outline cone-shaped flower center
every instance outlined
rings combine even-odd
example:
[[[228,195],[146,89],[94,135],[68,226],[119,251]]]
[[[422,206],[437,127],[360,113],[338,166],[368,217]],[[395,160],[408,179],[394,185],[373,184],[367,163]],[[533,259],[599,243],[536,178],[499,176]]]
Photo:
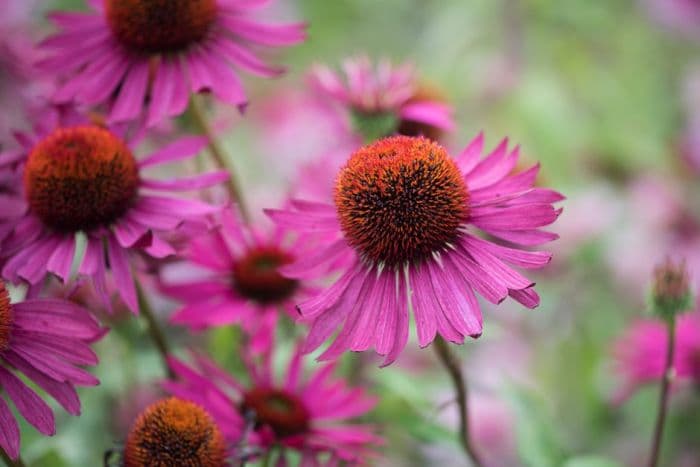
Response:
[[[9,293],[3,281],[0,281],[0,353],[8,347],[10,336],[10,331],[12,320],[12,306],[11,308]]]
[[[58,129],[34,147],[28,158],[24,174],[24,184],[26,196],[32,211],[48,226],[61,231],[87,230],[103,225],[107,225],[119,218],[129,207],[137,192],[138,182],[138,171],[136,161],[126,144],[106,129],[93,125]]]
[[[107,0],[106,5],[107,22],[116,38],[125,46],[137,52],[150,53],[163,53],[180,51],[204,38],[216,17],[217,9],[216,0]]]
[[[244,297],[259,303],[268,304],[283,301],[291,297],[297,288],[298,281],[283,277],[278,271],[278,267],[293,262],[293,257],[289,254],[276,247],[258,247],[250,250],[235,263],[233,271],[233,287]]]
[[[257,424],[269,426],[277,436],[281,437],[301,434],[308,431],[310,415],[308,409],[298,397],[285,391],[265,387],[255,388],[244,395],[243,409],[250,409],[255,412]]]
[[[197,404],[172,397],[156,402],[147,408],[137,419],[129,432],[124,450],[124,467],[164,466],[177,465],[187,466],[220,467],[225,466],[226,450],[225,441],[218,427],[208,413]]]
[[[396,136],[381,140],[360,149],[353,154],[338,176],[335,189],[335,200],[341,227],[349,243],[368,260],[394,266],[410,261],[419,261],[444,248],[459,236],[459,227],[468,217],[468,194],[466,185],[459,170],[444,148],[428,139],[403,136]]]

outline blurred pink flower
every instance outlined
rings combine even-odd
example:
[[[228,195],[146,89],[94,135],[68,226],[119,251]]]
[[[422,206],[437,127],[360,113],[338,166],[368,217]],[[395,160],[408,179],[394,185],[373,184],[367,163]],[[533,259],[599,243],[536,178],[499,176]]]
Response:
[[[686,72],[683,89],[682,98],[685,109],[686,119],[686,124],[680,144],[680,150],[681,156],[696,176],[700,174],[700,65],[696,64]]]
[[[278,227],[266,232],[259,228],[243,225],[229,209],[221,215],[221,226],[209,234],[193,238],[183,254],[187,262],[163,271],[161,291],[185,303],[171,317],[171,322],[196,330],[236,323],[251,337],[251,350],[256,353],[269,350],[272,346],[280,312],[286,312],[293,320],[298,317],[294,304],[316,291],[307,281],[285,278],[278,272],[278,268],[303,257],[304,247],[300,242],[291,241],[287,231]],[[173,278],[173,274],[184,270],[186,277]],[[203,274],[197,274],[196,267],[203,269]]]
[[[474,446],[478,449],[484,467],[496,467],[518,465],[515,431],[516,417],[506,402],[501,398],[490,395],[480,391],[472,391],[469,398],[469,416],[470,438]],[[460,448],[446,449],[445,445],[425,446],[426,455],[431,465],[461,465],[464,459],[464,453]],[[459,425],[458,412],[453,393],[447,398],[441,398],[446,401],[440,404],[441,413],[440,420],[456,432]]]
[[[22,129],[26,127],[23,117],[26,111],[40,105],[41,99],[52,90],[50,80],[46,74],[39,73],[34,66],[37,56],[32,37],[35,27],[33,15],[39,2],[35,0],[4,0],[2,7],[2,14],[0,18],[0,105],[5,110],[0,113],[0,148],[5,148],[11,135],[12,130]]]
[[[88,105],[108,104],[110,122],[132,121],[142,116],[147,104],[146,125],[151,126],[166,118],[179,115],[186,110],[190,93],[211,92],[222,101],[243,108],[248,102],[240,79],[233,66],[263,77],[274,77],[284,72],[282,68],[269,66],[254,53],[255,46],[281,47],[301,43],[305,38],[305,26],[300,24],[268,25],[252,18],[253,10],[268,2],[245,2],[226,0],[204,0],[196,2],[176,2],[132,0],[89,0],[91,12],[55,12],[50,17],[62,30],[42,42],[41,47],[47,57],[39,64],[44,71],[62,76],[61,85],[53,96],[56,102],[76,101]],[[162,14],[163,9],[169,10],[167,15]]]
[[[643,0],[643,3],[652,19],[664,26],[683,36],[694,39],[700,39],[700,3],[696,0]]]
[[[622,290],[632,298],[642,299],[650,282],[654,266],[670,255],[677,258],[684,258],[691,277],[696,285],[700,279],[700,219],[696,218],[686,205],[686,199],[683,195],[681,185],[674,181],[652,176],[643,176],[632,182],[623,201],[624,209],[609,240],[607,257],[609,265],[619,282],[623,285]],[[640,255],[639,251],[647,251],[645,255]]]
[[[286,365],[286,375],[282,381],[275,380],[270,353],[258,362],[244,356],[248,372],[249,383],[238,381],[205,357],[194,355],[195,367],[190,367],[172,357],[169,364],[179,379],[163,382],[164,388],[177,397],[193,401],[208,410],[221,427],[225,437],[232,443],[239,443],[246,426],[246,412],[251,411],[254,415],[254,432],[245,440],[246,444],[268,449],[276,445],[283,447],[281,465],[286,465],[286,448],[301,453],[301,466],[308,467],[319,465],[319,457],[329,453],[331,462],[343,461],[353,463],[366,460],[373,455],[372,447],[382,441],[374,432],[374,426],[351,423],[350,419],[365,415],[375,406],[376,400],[359,387],[349,387],[346,381],[332,376],[336,364],[329,364],[318,368],[305,379],[302,375],[304,362],[298,349]]]
[[[120,396],[116,398],[113,404],[110,408],[111,417],[109,419],[111,428],[114,434],[120,437],[127,433],[134,422],[143,411],[149,406],[162,398],[163,394],[161,389],[151,384],[144,384],[131,387],[125,390]]]
[[[79,416],[81,408],[80,401],[74,386],[93,386],[99,384],[98,380],[79,366],[98,364],[98,356],[90,349],[90,344],[101,338],[105,332],[87,310],[66,301],[49,299],[25,301],[11,304],[6,285],[0,280],[0,389],[6,397],[0,396],[0,446],[13,460],[19,456],[20,434],[16,418],[7,405],[5,397],[14,403],[19,414],[41,433],[50,436],[55,435],[55,423],[52,409],[17,374],[21,374],[53,398],[70,414]]]
[[[414,136],[422,135],[434,139],[439,139],[443,132],[452,130],[454,126],[451,107],[434,96],[432,92],[420,87],[412,66],[407,63],[395,68],[388,60],[380,60],[375,66],[366,55],[348,59],[343,62],[341,75],[325,66],[319,65],[314,66],[310,74],[311,85],[318,93],[334,101],[344,113],[344,118],[355,132],[369,142],[374,139],[395,134]]]
[[[320,356],[321,360],[334,359],[346,350],[363,351],[372,348],[385,357],[384,366],[393,362],[405,347],[408,337],[409,309],[413,309],[420,347],[428,346],[438,334],[453,343],[463,343],[466,336],[478,337],[482,331],[481,311],[474,289],[492,303],[500,303],[509,296],[531,309],[540,303],[532,282],[505,263],[527,268],[541,268],[551,260],[551,254],[541,251],[527,251],[519,247],[544,244],[557,238],[556,234],[540,230],[555,221],[561,211],[551,205],[564,197],[552,190],[532,187],[539,169],[537,165],[521,173],[513,174],[519,155],[519,148],[509,150],[507,139],[483,159],[483,136],[479,135],[454,161],[438,143],[422,137],[394,136],[377,141],[356,151],[336,178],[335,205],[324,202],[292,201],[292,209],[267,211],[270,217],[280,225],[307,234],[326,234],[328,246],[281,269],[283,274],[297,279],[316,277],[331,263],[342,265],[342,274],[334,284],[315,297],[298,305],[304,319],[312,323],[304,348],[307,353],[313,351],[340,329],[334,341]],[[477,229],[518,247],[509,247],[481,238],[473,229]]]
[[[664,322],[657,320],[638,320],[630,325],[626,331],[614,343],[613,353],[615,360],[616,369],[622,380],[620,386],[614,396],[614,402],[619,403],[624,402],[639,387],[646,384],[660,381],[663,375],[668,342],[667,326]],[[674,357],[674,367],[677,383],[688,381],[700,383],[700,311],[695,311],[681,316],[677,321],[676,338]]]
[[[186,221],[208,222],[206,216],[221,209],[200,201],[159,195],[154,193],[195,190],[218,184],[229,177],[225,170],[172,180],[157,180],[144,175],[144,170],[160,164],[182,160],[196,155],[207,143],[206,138],[192,137],[177,140],[137,162],[129,145],[114,131],[83,121],[64,125],[59,120],[37,126],[35,134],[17,134],[21,149],[0,154],[0,167],[18,163],[22,168],[22,198],[0,199],[5,204],[0,212],[0,231],[10,228],[11,232],[5,239],[0,257],[3,277],[15,283],[22,281],[37,285],[50,272],[64,280],[68,280],[76,249],[76,233],[83,232],[87,237],[86,250],[79,267],[79,275],[91,278],[104,304],[109,306],[110,300],[106,285],[107,269],[111,270],[115,286],[124,302],[135,314],[138,310],[135,288],[127,252],[134,250],[159,258],[174,254],[174,248],[160,237],[165,232],[172,231]]]

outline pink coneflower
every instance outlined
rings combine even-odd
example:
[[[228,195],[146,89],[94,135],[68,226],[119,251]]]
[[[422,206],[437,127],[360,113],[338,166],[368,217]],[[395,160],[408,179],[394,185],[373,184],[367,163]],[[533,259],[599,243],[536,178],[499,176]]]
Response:
[[[659,381],[663,378],[668,341],[668,330],[666,324],[659,320],[640,320],[630,325],[622,336],[617,339],[614,345],[613,352],[616,362],[616,368],[622,379],[621,386],[617,391],[613,400],[618,403],[624,402],[631,394],[641,386]],[[677,322],[674,358],[674,371],[677,382],[692,381],[700,384],[700,312],[696,311],[679,317]]]
[[[283,268],[282,273],[291,277],[310,277],[325,263],[344,261],[343,274],[333,285],[318,296],[299,305],[299,311],[312,325],[304,350],[312,352],[340,328],[337,338],[319,358],[323,360],[335,358],[345,350],[362,351],[372,347],[385,358],[384,365],[394,361],[406,344],[408,336],[408,310],[413,308],[420,347],[426,347],[438,334],[451,342],[463,343],[465,336],[478,337],[482,331],[482,317],[475,290],[492,303],[501,303],[508,295],[529,308],[537,307],[539,300],[533,282],[509,267],[506,263],[526,268],[541,268],[551,260],[551,254],[502,245],[476,235],[475,228],[512,245],[534,246],[554,240],[558,235],[539,229],[554,222],[560,212],[551,205],[564,197],[549,189],[531,188],[540,167],[535,166],[519,174],[512,174],[519,155],[518,148],[508,151],[506,139],[482,161],[483,136],[479,135],[454,161],[438,143],[419,137],[395,136],[365,146],[353,154],[337,177],[334,204],[295,202],[292,210],[269,210],[269,214],[279,225],[303,232],[321,232],[336,239],[316,254]]]
[[[170,319],[174,323],[185,325],[194,330],[237,323],[252,337],[250,344],[253,351],[258,352],[269,349],[272,343],[280,312],[287,312],[291,318],[296,318],[295,303],[315,291],[305,281],[283,277],[278,271],[279,267],[299,259],[302,255],[302,245],[297,242],[290,242],[286,230],[277,227],[268,233],[259,228],[243,226],[230,210],[222,212],[220,227],[207,235],[194,238],[184,254],[188,262],[185,266],[191,273],[193,264],[207,271],[200,277],[171,281],[165,278],[163,291],[185,303]]]
[[[696,0],[642,0],[651,18],[666,27],[673,30],[683,36],[695,39],[700,39],[700,2]]]
[[[210,91],[218,98],[230,104],[242,107],[248,102],[241,82],[233,67],[241,68],[258,76],[271,77],[281,74],[284,69],[267,65],[253,51],[256,45],[274,47],[287,46],[304,41],[304,24],[267,25],[250,18],[251,11],[268,2],[225,0],[89,0],[92,10],[88,13],[56,12],[50,18],[61,28],[61,32],[45,40],[41,46],[49,56],[41,62],[42,69],[65,78],[53,98],[58,102],[76,101],[88,105],[108,104],[110,122],[131,121],[141,116],[144,106],[148,106],[146,123],[150,126],[167,117],[179,115],[186,109],[190,93]]]
[[[163,383],[165,389],[180,398],[191,400],[208,410],[219,424],[229,442],[237,444],[241,442],[266,449],[280,447],[280,458],[278,465],[283,465],[287,450],[297,451],[302,455],[301,466],[318,465],[319,457],[330,455],[331,460],[353,462],[363,460],[372,454],[371,446],[382,441],[374,434],[372,426],[349,423],[349,419],[365,415],[376,403],[375,399],[367,395],[362,388],[350,388],[344,380],[332,378],[335,365],[331,364],[318,369],[306,379],[302,375],[304,363],[298,350],[288,363],[284,381],[275,381],[270,357],[257,363],[245,357],[250,382],[246,384],[238,381],[203,356],[194,356],[197,368],[192,368],[173,358],[170,362],[171,368],[180,379]],[[254,413],[254,431],[245,441],[241,439],[247,423],[246,419],[249,412]]]
[[[85,252],[78,269],[79,274],[91,278],[105,305],[110,302],[106,287],[106,269],[110,269],[116,287],[125,304],[135,313],[138,309],[136,295],[127,253],[131,250],[137,250],[158,258],[173,254],[174,250],[161,236],[188,220],[204,222],[205,216],[220,209],[200,201],[159,195],[154,193],[198,189],[222,182],[229,175],[222,171],[173,180],[154,180],[143,174],[144,169],[193,156],[207,144],[204,138],[182,138],[158,150],[139,162],[135,158],[129,145],[111,130],[91,124],[56,126],[45,134],[21,135],[19,139],[22,146],[21,175],[23,198],[17,204],[27,209],[19,220],[0,217],[0,230],[5,229],[11,221],[12,234],[5,240],[0,257],[0,264],[4,263],[1,275],[12,282],[24,281],[36,285],[50,272],[65,281],[69,278],[76,249],[76,234],[81,233],[86,237]],[[0,167],[8,159],[17,157],[16,153],[0,154]]]
[[[69,302],[58,300],[26,300],[22,302],[11,304],[9,294],[4,283],[0,281],[0,391],[13,402],[18,412],[41,433],[50,436],[56,433],[53,411],[38,395],[19,378],[17,374],[22,374],[53,398],[70,414],[79,416],[81,405],[74,386],[91,386],[99,384],[98,380],[78,365],[96,365],[99,360],[89,345],[103,336],[104,332],[88,311]],[[11,458],[16,459],[19,454],[20,438],[19,427],[4,398],[0,396],[0,446]]]
[[[411,136],[422,135],[436,140],[446,131],[451,130],[454,126],[451,107],[438,98],[435,92],[426,87],[420,86],[410,65],[406,64],[396,68],[387,60],[380,61],[375,65],[365,56],[345,60],[343,64],[343,74],[339,75],[326,66],[316,65],[310,75],[312,85],[316,91],[336,101],[346,113],[355,132],[368,141],[398,133]]]

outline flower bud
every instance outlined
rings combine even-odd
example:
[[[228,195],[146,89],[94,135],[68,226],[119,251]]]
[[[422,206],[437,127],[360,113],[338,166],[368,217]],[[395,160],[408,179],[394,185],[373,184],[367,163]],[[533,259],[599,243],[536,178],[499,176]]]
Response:
[[[663,263],[657,266],[654,271],[654,279],[652,291],[652,304],[654,313],[660,317],[666,319],[670,319],[692,307],[692,295],[690,290],[688,274],[685,265],[685,261],[675,262],[670,259],[666,259]]]

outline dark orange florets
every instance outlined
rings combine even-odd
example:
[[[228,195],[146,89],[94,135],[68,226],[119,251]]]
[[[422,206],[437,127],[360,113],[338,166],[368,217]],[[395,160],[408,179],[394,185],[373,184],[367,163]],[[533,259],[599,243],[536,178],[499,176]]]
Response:
[[[172,397],[152,404],[139,416],[129,432],[124,450],[123,459],[125,467],[167,467],[171,466],[196,467],[221,467],[225,465],[226,449],[224,438],[216,424],[207,412],[197,404]]]
[[[9,343],[11,323],[12,323],[12,306],[11,308],[9,293],[3,281],[0,280],[0,352],[6,349]]]
[[[458,168],[442,146],[425,138],[396,136],[383,139],[360,149],[353,154],[338,176],[335,189],[335,201],[342,229],[349,243],[364,257],[374,262],[382,262],[392,267],[410,261],[418,261],[428,257],[433,252],[442,250],[459,236],[459,227],[468,217],[468,194],[466,185]]]
[[[298,281],[284,277],[278,272],[278,268],[293,261],[292,256],[276,247],[259,247],[248,251],[244,256],[237,260],[233,272],[233,285],[237,292],[246,298],[262,304],[269,304],[284,301],[292,296],[298,286]]]
[[[106,5],[107,21],[113,33],[122,44],[136,52],[151,53],[164,53],[180,51],[197,42],[205,37],[216,17],[217,11],[216,0],[107,0]]]
[[[244,394],[244,399],[242,404],[243,410],[249,409],[255,411],[256,421],[259,425],[269,426],[278,437],[282,437],[302,434],[308,431],[310,415],[308,410],[299,398],[285,391],[269,388],[256,388]]]
[[[24,174],[24,188],[31,210],[47,225],[57,230],[68,231],[88,230],[103,225],[108,225],[126,212],[137,193],[138,183],[138,171],[136,162],[127,145],[108,130],[94,125],[58,129],[34,147],[28,158]]]

